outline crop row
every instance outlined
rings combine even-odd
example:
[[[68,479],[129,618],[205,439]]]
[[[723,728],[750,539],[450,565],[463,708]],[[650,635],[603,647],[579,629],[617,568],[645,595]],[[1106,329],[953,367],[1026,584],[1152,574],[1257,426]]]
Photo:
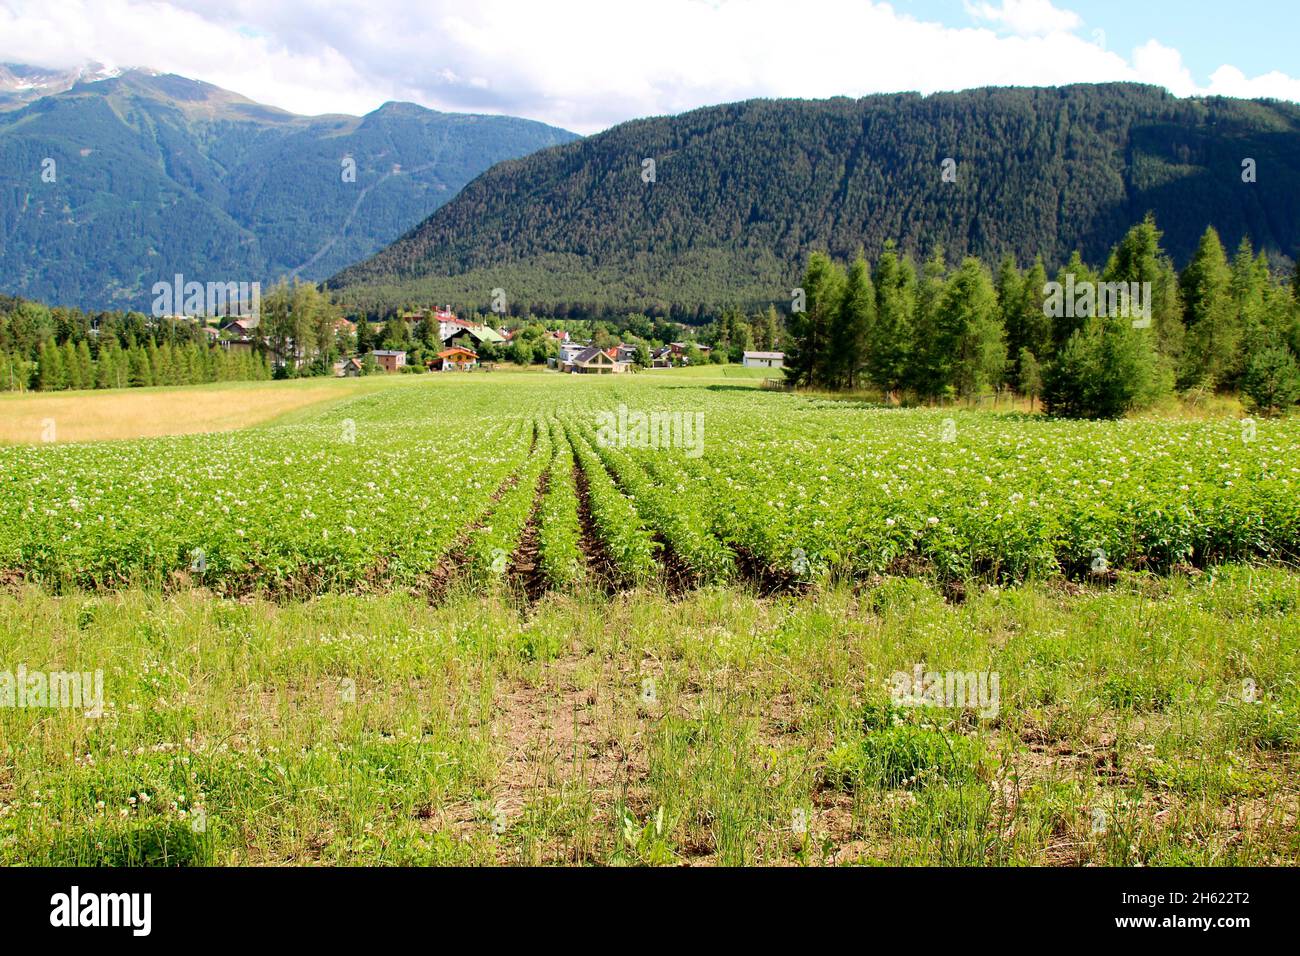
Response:
[[[507,571],[510,557],[518,546],[534,507],[539,483],[550,462],[550,431],[541,420],[530,424],[535,447],[513,481],[492,507],[483,524],[472,530],[468,547],[468,572],[473,580],[480,583],[499,579]]]
[[[574,420],[565,423],[565,431],[579,465],[586,479],[588,501],[594,525],[617,572],[626,583],[644,584],[657,577],[661,570],[656,554],[654,531],[646,526],[634,502],[618,488],[583,435],[581,426]]]
[[[539,549],[543,572],[548,583],[553,589],[562,590],[575,587],[584,577],[585,563],[583,559],[573,452],[563,428],[557,420],[552,419],[549,428],[553,451],[546,491],[539,514]]]
[[[593,441],[592,429],[585,422],[581,429],[585,438],[592,442],[598,456],[620,485],[635,502],[639,512],[648,525],[657,532],[700,583],[717,583],[733,578],[736,569],[732,554],[709,530],[694,511],[685,505],[675,488],[658,484],[650,472],[652,462],[645,467],[607,442]]]

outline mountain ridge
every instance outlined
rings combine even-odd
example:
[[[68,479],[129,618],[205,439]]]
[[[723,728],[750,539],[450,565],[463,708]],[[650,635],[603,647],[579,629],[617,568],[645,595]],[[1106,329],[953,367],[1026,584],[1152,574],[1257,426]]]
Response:
[[[0,291],[48,302],[92,308],[148,308],[152,284],[179,272],[199,281],[272,281],[287,274],[318,280],[370,254],[409,229],[494,162],[573,140],[576,134],[521,118],[438,112],[415,104],[387,103],[362,117],[346,114],[298,115],[207,83],[174,74],[128,69],[116,75],[81,82],[0,113]]]

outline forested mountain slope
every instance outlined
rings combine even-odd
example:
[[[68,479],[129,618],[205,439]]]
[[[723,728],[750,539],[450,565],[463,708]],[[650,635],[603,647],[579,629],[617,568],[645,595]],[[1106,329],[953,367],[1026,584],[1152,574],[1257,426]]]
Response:
[[[416,300],[487,305],[492,288],[502,288],[513,309],[557,310],[567,314],[646,309],[688,318],[732,302],[745,305],[784,300],[810,249],[821,248],[843,258],[862,246],[872,258],[890,237],[919,256],[940,242],[951,260],[971,252],[993,262],[1009,252],[1025,263],[1040,253],[1052,268],[1078,250],[1095,262],[1145,213],[1154,210],[1175,261],[1185,262],[1208,223],[1213,223],[1230,247],[1245,234],[1272,256],[1293,257],[1300,242],[1300,109],[1295,104],[1222,98],[1180,99],[1154,86],[1112,84],[1041,88],[991,88],[923,97],[912,93],[819,101],[755,100],[631,122],[565,146],[496,165],[394,245],[330,280],[350,303],[375,311]],[[1243,182],[1243,160],[1254,159],[1257,182]]]
[[[92,308],[147,308],[153,283],[180,273],[196,281],[268,281],[287,274],[319,279],[371,253],[408,230],[493,163],[576,138],[566,131],[518,118],[442,113],[403,103],[390,103],[365,116],[298,116],[186,78],[137,70],[93,82],[84,82],[0,114],[0,291],[50,302]],[[355,160],[355,178],[345,178],[344,159]]]

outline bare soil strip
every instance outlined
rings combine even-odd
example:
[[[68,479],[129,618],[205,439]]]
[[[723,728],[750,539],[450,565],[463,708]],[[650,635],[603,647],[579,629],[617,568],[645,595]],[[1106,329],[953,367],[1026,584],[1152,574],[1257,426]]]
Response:
[[[590,506],[589,487],[586,475],[575,456],[573,465],[575,483],[578,501],[579,521],[581,531],[580,546],[592,578],[608,596],[616,592],[619,575],[617,567],[596,530]]]
[[[511,558],[508,573],[508,580],[523,593],[530,606],[537,603],[547,591],[547,583],[539,558],[539,531],[538,516],[549,485],[549,468],[541,473],[537,485],[537,490],[530,514],[519,544]]]

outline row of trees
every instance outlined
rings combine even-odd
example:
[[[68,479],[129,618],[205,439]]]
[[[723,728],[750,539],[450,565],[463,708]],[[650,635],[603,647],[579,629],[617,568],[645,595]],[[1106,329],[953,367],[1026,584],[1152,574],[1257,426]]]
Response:
[[[197,323],[167,319],[153,319],[136,312],[102,312],[95,314],[0,296],[0,391],[82,389],[191,384],[205,382],[270,378],[272,368],[264,355],[248,350],[227,350],[213,344]]]
[[[61,346],[48,341],[39,346],[37,362],[31,363],[12,353],[0,353],[0,390],[18,390],[30,386],[45,391],[199,384],[207,382],[270,379],[273,372],[265,357],[246,349],[234,351],[194,344],[179,346],[150,344],[123,349],[112,339],[93,357],[87,341],[83,340],[76,347],[69,341]]]
[[[229,380],[258,380],[278,375],[331,374],[337,357],[352,348],[351,336],[335,330],[342,311],[312,284],[282,282],[262,299],[259,321],[251,343],[230,347],[212,341],[201,320],[152,318],[136,312],[102,312],[95,314],[8,297],[0,298],[0,390],[49,390],[180,385]]]
[[[1271,274],[1267,260],[1245,239],[1230,262],[1213,227],[1206,231],[1181,275],[1161,247],[1157,224],[1151,216],[1129,230],[1099,271],[1090,267],[1076,253],[1051,282],[1040,258],[1024,271],[1008,258],[993,272],[975,256],[950,269],[939,249],[919,269],[889,241],[872,269],[860,253],[846,269],[821,252],[810,255],[803,280],[805,309],[790,314],[785,373],[792,384],[831,389],[875,386],[892,399],[905,391],[924,401],[975,396],[1010,387],[1033,399],[1041,395],[1050,412],[1080,417],[1113,417],[1151,404],[1177,390],[1242,390],[1262,409],[1277,410],[1300,401],[1300,277],[1284,284]],[[1096,296],[1107,284],[1138,293],[1125,310],[1106,309]],[[1072,297],[1074,290],[1092,290],[1090,299]]]

